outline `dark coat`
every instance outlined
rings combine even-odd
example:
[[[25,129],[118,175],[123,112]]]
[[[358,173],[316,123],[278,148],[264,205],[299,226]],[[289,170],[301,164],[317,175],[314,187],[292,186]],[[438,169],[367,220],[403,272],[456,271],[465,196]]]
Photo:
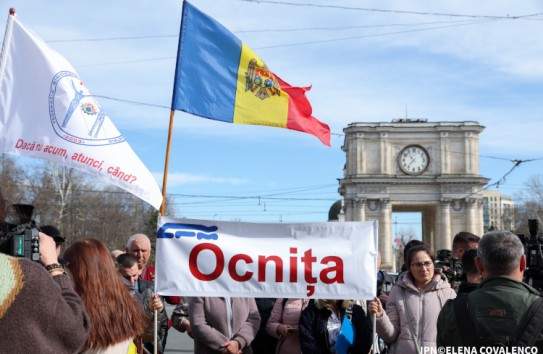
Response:
[[[328,338],[327,323],[332,311],[311,300],[309,305],[303,310],[300,319],[299,328],[300,342],[303,354],[330,354],[332,349],[329,347]],[[372,344],[372,325],[361,306],[353,305],[352,322],[355,329],[355,341],[354,346],[350,348],[349,353],[354,354],[367,354]],[[342,320],[349,303],[352,303],[348,300],[344,300],[340,309],[340,316]]]
[[[168,315],[164,306],[164,310],[158,314],[157,323],[158,321],[158,334],[157,332],[158,340],[158,352],[163,354],[166,343],[168,332]],[[154,290],[154,282],[148,281],[142,279],[138,279],[138,292],[141,297],[146,314],[148,312],[147,308],[151,295]],[[154,340],[153,341],[144,343],[145,348],[146,348],[152,352],[153,348]],[[154,325],[151,326],[152,331],[154,331]],[[162,299],[163,305],[165,301]]]
[[[252,349],[253,353],[262,354],[275,354],[276,350],[275,350],[277,343],[277,339],[269,335],[266,331],[266,326],[275,302],[276,298],[254,298],[261,318],[260,326],[258,331],[254,339],[251,344]]]
[[[468,313],[475,325],[475,331],[478,336],[489,338],[502,338],[514,336],[524,315],[528,310],[531,304],[541,295],[539,291],[529,285],[508,276],[493,276],[484,280],[477,289],[468,294]],[[437,346],[461,347],[465,346],[457,319],[454,307],[454,300],[449,300],[441,310],[437,323]],[[541,353],[543,350],[543,333],[539,333],[535,345]]]

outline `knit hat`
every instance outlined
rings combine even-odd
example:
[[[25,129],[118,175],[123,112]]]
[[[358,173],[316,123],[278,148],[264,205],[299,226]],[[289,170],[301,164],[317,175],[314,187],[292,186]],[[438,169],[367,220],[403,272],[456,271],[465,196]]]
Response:
[[[41,232],[42,232],[49,236],[53,238],[57,244],[58,245],[62,244],[65,242],[65,238],[61,236],[60,232],[55,226],[49,225],[43,225],[45,226],[40,226]]]

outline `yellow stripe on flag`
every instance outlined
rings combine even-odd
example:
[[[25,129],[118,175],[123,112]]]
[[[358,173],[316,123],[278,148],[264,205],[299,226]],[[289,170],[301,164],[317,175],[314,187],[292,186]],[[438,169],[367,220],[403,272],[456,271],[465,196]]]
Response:
[[[241,124],[264,125],[286,128],[288,112],[288,97],[286,93],[280,90],[279,85],[271,71],[270,72],[261,59],[248,47],[243,43],[238,71],[238,80],[236,90],[236,98],[233,123]]]

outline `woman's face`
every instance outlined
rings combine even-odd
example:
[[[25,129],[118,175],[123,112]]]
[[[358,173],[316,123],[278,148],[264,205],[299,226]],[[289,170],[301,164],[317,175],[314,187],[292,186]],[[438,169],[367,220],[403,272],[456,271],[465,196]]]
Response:
[[[417,286],[428,284],[433,278],[434,274],[434,264],[430,256],[424,251],[420,251],[415,253],[413,257],[409,266],[409,269],[415,281]]]
[[[330,299],[322,299],[318,301],[320,301],[321,305],[327,308],[329,308],[336,309],[338,305],[338,300]]]

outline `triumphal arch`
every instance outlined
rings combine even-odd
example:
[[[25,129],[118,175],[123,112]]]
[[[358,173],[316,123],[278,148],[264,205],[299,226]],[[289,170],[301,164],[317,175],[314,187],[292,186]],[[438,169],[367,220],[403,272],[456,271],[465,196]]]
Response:
[[[422,240],[434,250],[451,249],[453,236],[460,231],[468,231],[478,235],[483,234],[482,189],[489,181],[479,174],[479,135],[485,128],[474,121],[450,122],[429,122],[425,119],[395,119],[390,123],[379,122],[369,123],[351,123],[344,129],[345,141],[342,148],[346,155],[344,178],[339,180],[339,192],[343,200],[343,216],[345,221],[358,221],[379,220],[379,246],[384,267],[390,268],[392,264],[392,212],[420,212],[422,216]]]

